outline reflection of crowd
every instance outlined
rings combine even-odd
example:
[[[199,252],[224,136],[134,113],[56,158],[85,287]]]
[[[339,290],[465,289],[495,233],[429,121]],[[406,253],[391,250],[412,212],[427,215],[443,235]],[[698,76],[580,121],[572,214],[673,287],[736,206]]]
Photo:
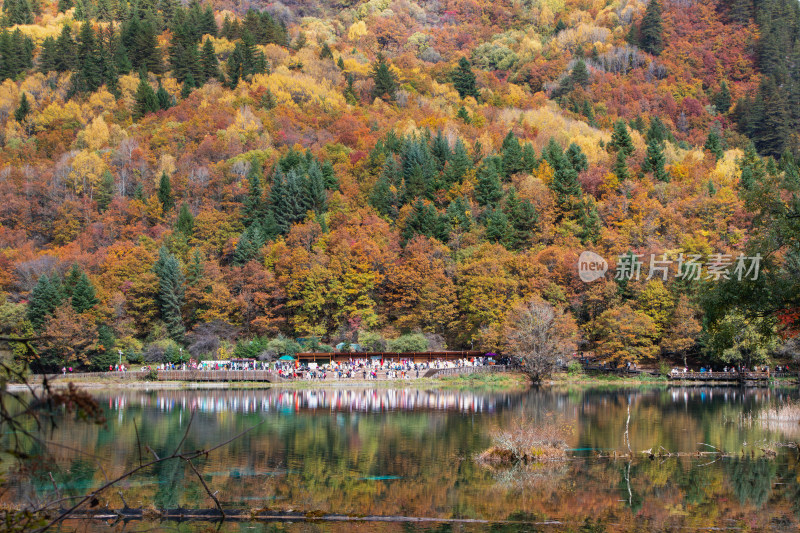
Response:
[[[494,412],[498,401],[497,396],[485,396],[459,391],[427,391],[408,389],[372,389],[354,390],[324,389],[320,390],[307,390],[233,393],[227,391],[223,394],[211,392],[194,394],[190,396],[178,393],[162,392],[156,397],[142,395],[139,402],[141,407],[152,406],[162,411],[183,410],[195,410],[208,413],[229,411],[247,413],[279,411],[278,412],[322,409],[334,411],[375,412],[422,409],[437,410],[455,410],[463,412]],[[115,398],[109,398],[109,408],[125,409],[127,398],[123,395]]]

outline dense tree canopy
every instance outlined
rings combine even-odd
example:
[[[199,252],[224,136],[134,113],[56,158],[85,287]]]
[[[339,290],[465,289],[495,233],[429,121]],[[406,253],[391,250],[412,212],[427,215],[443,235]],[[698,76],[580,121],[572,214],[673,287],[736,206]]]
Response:
[[[323,5],[274,4],[245,11],[230,3],[15,1],[4,2],[0,31],[0,285],[6,303],[23,307],[18,331],[62,333],[41,346],[44,365],[73,364],[96,368],[114,346],[128,353],[178,353],[191,346],[198,357],[232,352],[233,330],[245,340],[257,337],[313,338],[333,345],[365,336],[379,343],[418,333],[442,336],[447,346],[505,350],[509,323],[529,302],[541,302],[577,324],[578,349],[618,361],[655,361],[658,357],[701,358],[706,364],[755,363],[786,352],[800,331],[798,256],[800,79],[795,65],[800,34],[800,7],[790,0],[584,5],[571,2],[541,6],[505,1],[480,4],[480,17],[467,5],[353,4],[346,9]],[[577,274],[581,252],[596,252],[611,265],[604,278],[587,284]],[[757,273],[741,257],[761,257]]]

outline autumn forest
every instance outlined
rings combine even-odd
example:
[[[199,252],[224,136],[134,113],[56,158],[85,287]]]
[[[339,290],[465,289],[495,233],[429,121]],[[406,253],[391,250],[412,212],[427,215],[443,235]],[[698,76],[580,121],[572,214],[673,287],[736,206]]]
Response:
[[[503,353],[510,324],[521,305],[543,301],[557,311],[562,335],[582,351],[616,362],[692,361],[704,365],[754,364],[800,358],[800,7],[794,0],[497,0],[344,0],[296,2],[137,0],[3,0],[0,28],[0,325],[2,334],[35,339],[39,369],[106,369],[122,357],[130,363],[178,362],[193,358],[256,357],[356,343],[368,348],[402,350],[470,348]],[[611,264],[606,277],[587,283],[578,277],[578,256],[592,250]],[[732,276],[737,256],[760,257],[758,276]],[[637,256],[643,265],[640,276],[614,276],[619,265]],[[663,275],[647,275],[652,257],[670,263]],[[700,276],[685,275],[686,257],[706,265]],[[727,265],[726,275],[706,275]]]

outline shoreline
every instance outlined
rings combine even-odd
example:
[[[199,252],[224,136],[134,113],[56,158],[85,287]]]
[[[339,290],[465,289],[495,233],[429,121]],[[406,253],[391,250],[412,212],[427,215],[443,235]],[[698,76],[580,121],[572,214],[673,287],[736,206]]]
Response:
[[[335,388],[409,388],[511,391],[525,390],[533,386],[524,374],[516,372],[487,374],[480,373],[428,378],[418,378],[371,380],[355,379],[300,380],[277,383],[250,381],[208,382],[186,381],[146,381],[137,379],[108,377],[98,378],[57,379],[51,382],[51,387],[55,389],[65,388],[72,383],[84,390],[97,391],[112,389],[139,390],[183,390],[300,389]],[[539,386],[569,387],[626,386],[649,387],[697,387],[718,386],[723,387],[740,386],[735,382],[703,382],[670,380],[661,376],[644,375],[638,376],[621,376],[605,374],[584,374],[570,375],[566,373],[560,373],[543,382]],[[38,391],[42,389],[41,383],[32,383],[28,385],[11,383],[6,386],[10,392],[22,392],[32,388]],[[793,378],[774,378],[767,386],[797,386],[797,381]]]
[[[369,380],[357,379],[298,380],[276,383],[253,381],[206,382],[190,381],[149,381],[129,379],[97,378],[59,379],[51,382],[50,386],[55,389],[66,388],[70,382],[84,390],[99,391],[114,389],[137,390],[188,390],[295,389],[340,388],[413,388],[510,391],[525,390],[531,386],[524,374],[518,373],[488,374],[477,373],[446,377]],[[6,386],[10,392],[20,392],[32,389],[39,391],[43,386],[39,383],[32,383],[28,385],[11,383]]]

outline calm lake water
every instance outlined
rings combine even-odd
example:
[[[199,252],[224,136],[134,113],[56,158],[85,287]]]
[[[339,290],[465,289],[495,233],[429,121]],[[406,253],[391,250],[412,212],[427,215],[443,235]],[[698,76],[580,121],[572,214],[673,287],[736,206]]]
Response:
[[[536,389],[520,393],[484,393],[398,389],[131,391],[96,395],[106,411],[107,425],[98,427],[64,418],[49,436],[49,459],[42,467],[10,478],[12,489],[1,497],[6,502],[39,501],[54,497],[57,484],[60,496],[78,495],[139,464],[138,438],[146,457],[146,445],[163,457],[178,447],[194,411],[184,450],[208,448],[252,427],[250,431],[196,464],[224,506],[232,508],[450,519],[460,521],[412,523],[225,523],[222,531],[531,531],[535,530],[608,531],[721,528],[796,532],[800,519],[800,487],[797,450],[774,444],[800,440],[800,426],[766,427],[748,422],[748,415],[797,395],[797,389],[692,388],[639,389]],[[532,423],[554,423],[568,428],[569,461],[493,472],[477,465],[473,458],[492,444],[491,432]],[[174,461],[155,466],[119,485],[130,507],[210,509],[213,505],[187,465]],[[210,522],[133,523],[124,530],[215,530]],[[703,456],[649,459],[641,450],[680,452],[710,451],[712,446],[737,455],[726,459]],[[70,524],[81,530],[112,530],[104,523]],[[766,460],[759,448],[776,448],[778,457]],[[106,495],[113,507],[123,506],[115,490]],[[628,450],[628,441],[635,459],[613,457]],[[493,524],[468,523],[469,519],[491,520]]]

